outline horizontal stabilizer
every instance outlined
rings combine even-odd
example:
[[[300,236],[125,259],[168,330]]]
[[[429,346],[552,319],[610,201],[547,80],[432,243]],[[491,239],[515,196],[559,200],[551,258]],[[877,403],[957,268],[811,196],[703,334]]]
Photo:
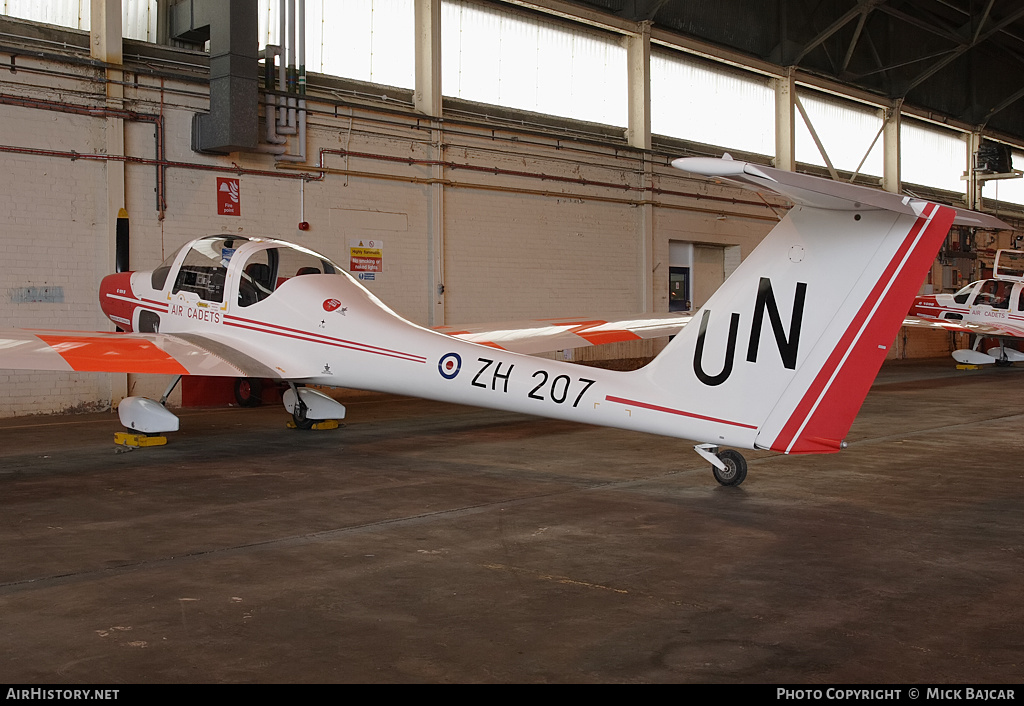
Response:
[[[867,187],[730,159],[690,157],[673,160],[672,166],[684,171],[722,180],[751,190],[776,193],[797,204],[829,210],[857,210],[866,207],[891,211],[917,217],[921,215],[927,201]],[[997,230],[1012,230],[1011,226],[996,217],[951,206],[955,213],[954,224]]]

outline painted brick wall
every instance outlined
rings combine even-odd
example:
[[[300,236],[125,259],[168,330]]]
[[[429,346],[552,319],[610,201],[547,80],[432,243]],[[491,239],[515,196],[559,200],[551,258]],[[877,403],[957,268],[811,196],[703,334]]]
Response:
[[[584,202],[580,200],[458,190],[446,194],[445,251],[446,317],[452,324],[565,316],[615,316],[640,310],[642,303],[638,272],[639,236],[636,225],[636,209],[622,205]]]
[[[649,295],[655,311],[667,311],[668,240],[684,240],[747,255],[773,224],[774,214],[748,192],[725,189],[671,169],[664,158],[652,167],[629,149],[453,121],[440,146],[418,116],[310,101],[308,164],[298,169],[281,168],[269,154],[201,155],[190,149],[192,115],[207,106],[202,82],[158,78],[127,72],[124,108],[163,117],[166,159],[185,164],[166,169],[166,212],[157,211],[155,165],[131,163],[124,166],[124,204],[131,221],[131,267],[150,270],[187,241],[202,235],[233,233],[289,239],[311,247],[347,266],[349,241],[366,237],[384,241],[384,272],[366,286],[399,313],[417,323],[428,324],[436,297],[430,288],[431,242],[443,239],[443,317],[452,324],[574,315],[592,317],[629,315],[641,311]],[[0,328],[34,327],[110,331],[96,301],[97,284],[111,269],[112,221],[107,212],[108,161],[0,151]],[[0,146],[101,156],[109,147],[108,132],[123,124],[108,118],[0,104]],[[110,403],[112,379],[109,375],[0,371],[0,416],[107,407]],[[4,75],[3,93],[80,106],[103,108],[105,89],[96,71],[68,62],[19,56],[24,71]],[[125,153],[133,158],[152,159],[158,154],[153,123],[123,121]],[[217,215],[216,177],[238,176],[241,190],[241,216]],[[660,345],[646,342],[577,354],[577,359],[649,356]],[[131,376],[129,393],[159,396],[168,382],[163,377]],[[30,287],[61,287],[61,301],[24,302],[17,295]],[[302,170],[315,177],[321,149],[343,152],[323,155],[327,175],[304,183],[296,178]],[[312,225],[307,232],[297,228],[303,219]]]
[[[102,274],[108,271],[106,238],[97,236],[96,227],[105,209],[105,162],[9,154],[0,157],[0,192],[3,206],[0,210],[0,327],[11,328],[110,330],[97,305],[96,286]],[[100,409],[109,403],[110,389],[108,375],[84,373],[29,372],[0,370],[0,415]],[[3,143],[31,147],[46,146],[50,149],[84,149],[103,139],[104,124],[92,118],[49,113],[0,105]],[[26,301],[18,294],[29,288],[59,294],[42,301]]]

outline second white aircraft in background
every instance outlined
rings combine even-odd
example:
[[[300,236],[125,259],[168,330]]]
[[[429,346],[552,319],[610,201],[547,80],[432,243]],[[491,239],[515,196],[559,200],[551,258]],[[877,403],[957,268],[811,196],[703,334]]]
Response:
[[[952,355],[958,363],[975,365],[990,364],[1003,365],[1024,361],[1024,353],[1005,345],[1008,340],[1024,341],[1024,252],[1009,250],[998,250],[993,269],[993,278],[972,282],[954,294],[942,294],[918,296],[904,325],[914,327],[941,328],[945,330],[972,333],[975,337],[974,348],[955,350]],[[995,339],[1000,344],[981,351],[981,346],[986,339]]]

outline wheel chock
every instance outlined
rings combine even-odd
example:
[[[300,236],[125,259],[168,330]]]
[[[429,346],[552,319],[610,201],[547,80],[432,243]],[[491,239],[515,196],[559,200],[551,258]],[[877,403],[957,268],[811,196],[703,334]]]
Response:
[[[157,446],[166,445],[168,439],[164,436],[151,436],[143,433],[121,432],[116,432],[114,436],[114,443],[118,445],[134,448]]]
[[[309,429],[316,430],[331,430],[339,428],[340,424],[338,420],[323,420],[313,424]],[[298,428],[294,421],[288,420],[286,426],[291,429],[295,429]]]
[[[959,370],[979,370],[983,366],[972,364],[957,364],[956,368]]]

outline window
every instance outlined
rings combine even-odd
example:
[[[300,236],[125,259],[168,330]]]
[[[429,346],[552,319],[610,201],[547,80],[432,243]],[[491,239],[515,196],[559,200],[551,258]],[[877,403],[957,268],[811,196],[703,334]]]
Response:
[[[167,257],[153,272],[151,278],[151,284],[153,289],[158,291],[163,290],[168,276],[175,260],[180,250]]]
[[[975,300],[974,305],[985,305],[990,306],[995,309],[1008,309],[1010,298],[1014,283],[995,280],[989,280],[984,282]]]
[[[880,133],[883,122],[878,110],[852,102],[801,90],[798,95],[801,103],[834,168],[853,173],[881,176],[883,172],[883,143]],[[796,121],[796,161],[821,166],[827,166],[802,116],[798,114]]]
[[[460,0],[443,3],[442,10],[442,90],[445,95],[476,101],[611,125],[624,126],[628,123],[626,49],[620,37],[570,23],[536,18],[519,12],[497,9]]]
[[[246,261],[239,283],[238,302],[240,306],[247,307],[264,300],[289,280],[295,277],[313,274],[336,274],[340,271],[331,261],[311,251],[294,247],[275,247],[257,251]]]
[[[88,31],[91,27],[90,0],[67,0],[42,2],[38,0],[0,0],[0,14],[23,19]],[[151,42],[156,42],[158,10],[158,0],[122,0],[122,35],[127,38]]]
[[[953,298],[957,304],[966,304],[972,292],[978,284],[978,282],[972,282],[964,287],[955,294]]]
[[[1024,204],[1024,179],[1019,178],[1003,179],[988,180],[983,183],[983,198],[988,199],[1018,204]],[[1014,151],[1011,158],[1012,166],[1019,169],[1024,162],[1024,154]]]
[[[228,263],[240,242],[234,239],[207,238],[195,242],[183,261],[171,293],[182,291],[197,294],[202,301],[221,303],[224,299],[224,288]]]
[[[901,126],[901,176],[903,183],[916,184],[962,193],[966,192],[965,182],[961,180],[966,164],[966,143],[959,134],[952,131],[933,128],[921,123],[904,120]]]
[[[651,82],[651,121],[653,133],[713,145],[766,155],[774,155],[774,91],[768,78],[720,67],[681,54],[652,51],[650,68]]]

